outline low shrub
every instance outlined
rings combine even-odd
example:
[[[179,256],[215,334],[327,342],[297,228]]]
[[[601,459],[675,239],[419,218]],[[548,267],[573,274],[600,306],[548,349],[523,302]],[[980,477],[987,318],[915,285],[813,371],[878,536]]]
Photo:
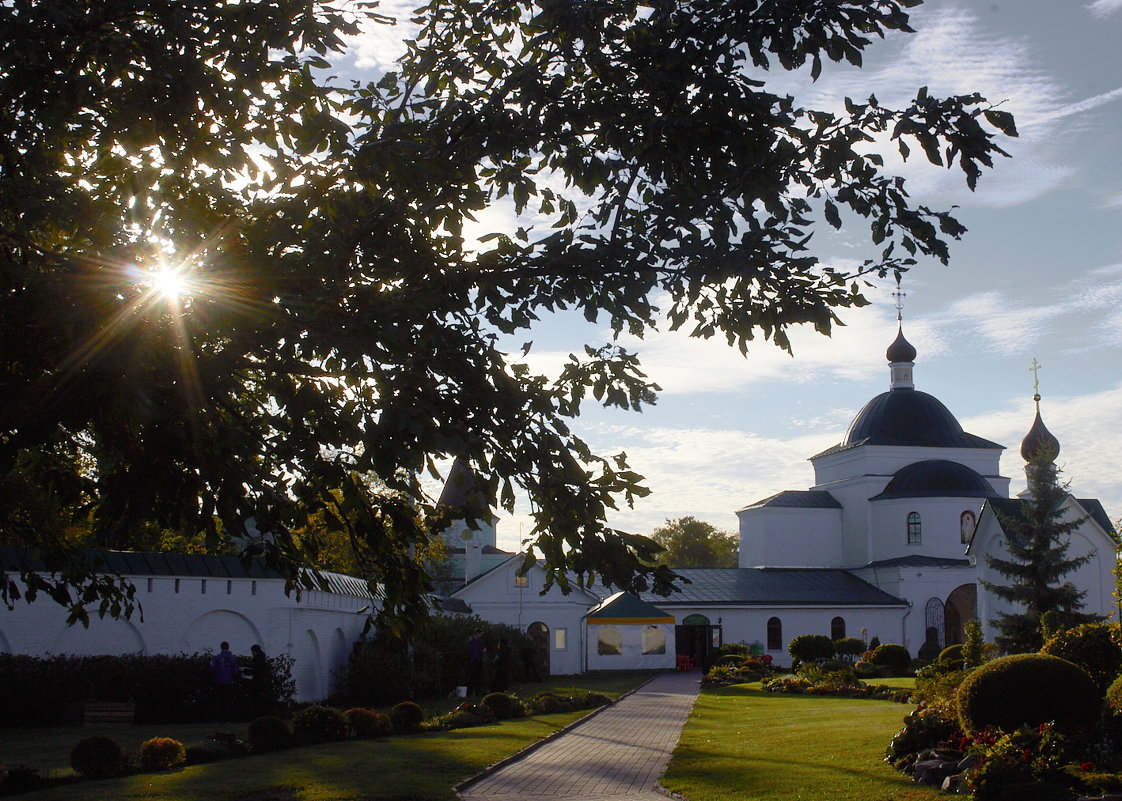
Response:
[[[906,647],[902,645],[891,643],[885,643],[878,646],[869,653],[868,662],[891,671],[889,675],[902,676],[907,675],[911,664],[911,657]]]
[[[752,653],[749,645],[742,643],[724,643],[718,648],[718,653],[721,657],[728,656],[738,656],[745,657]]]
[[[948,646],[941,651],[937,657],[936,662],[954,665],[957,665],[957,669],[961,669],[964,661],[964,645],[960,643]]]
[[[1089,674],[1101,691],[1106,691],[1122,669],[1122,648],[1119,644],[1119,624],[1089,623],[1058,631],[1044,643],[1041,653],[1059,657],[1080,666]]]
[[[518,699],[508,693],[494,692],[483,697],[481,703],[492,712],[497,719],[502,720],[517,717],[522,714],[522,706]]]
[[[612,703],[611,698],[604,694],[594,691],[586,691],[579,698],[583,708],[595,708],[608,705]]]
[[[530,697],[524,703],[528,711],[532,714],[550,714],[575,711],[576,707],[571,699],[548,692],[542,692]]]
[[[937,705],[936,707],[919,707],[904,717],[904,727],[894,736],[886,751],[885,759],[896,768],[910,774],[920,753],[952,741],[957,743],[964,739],[958,722],[952,710]]]
[[[292,729],[295,740],[301,744],[315,744],[345,740],[349,731],[347,721],[339,711],[322,705],[312,705],[298,710],[292,717]]]
[[[247,732],[250,750],[255,753],[268,753],[286,749],[294,746],[294,739],[292,731],[287,722],[277,716],[263,716],[252,721],[249,726]]]
[[[989,727],[1011,732],[1024,725],[1035,726],[1049,722],[1065,726],[1088,726],[1098,722],[1102,697],[1094,682],[1085,670],[1066,660],[1046,654],[1019,654],[993,660],[974,670],[961,684],[957,693],[960,723],[964,732],[973,734]]]
[[[455,729],[493,724],[498,720],[492,709],[482,703],[476,704],[466,702],[461,704],[454,710],[448,714],[443,716],[436,721],[441,728],[450,729]]]
[[[715,665],[706,672],[702,682],[705,687],[716,687],[758,681],[763,677],[763,673],[744,667],[742,663],[735,665]]]
[[[150,771],[163,771],[182,766],[186,761],[186,753],[183,743],[171,738],[161,737],[155,737],[147,740],[142,743],[139,750],[140,765],[143,770]]]
[[[249,751],[247,744],[235,734],[231,732],[215,732],[206,740],[204,744],[186,747],[186,758],[187,764],[203,764],[247,755]]]
[[[94,735],[80,740],[71,751],[70,758],[71,767],[81,776],[89,778],[106,778],[118,775],[125,769],[125,755],[119,744],[110,737],[103,735]]]
[[[353,708],[343,712],[351,737],[362,738],[386,735],[393,732],[393,723],[388,715],[379,712],[375,710],[363,708]]]
[[[424,720],[424,713],[419,705],[411,701],[403,701],[394,705],[391,709],[389,715],[395,730],[405,732],[418,730]]]

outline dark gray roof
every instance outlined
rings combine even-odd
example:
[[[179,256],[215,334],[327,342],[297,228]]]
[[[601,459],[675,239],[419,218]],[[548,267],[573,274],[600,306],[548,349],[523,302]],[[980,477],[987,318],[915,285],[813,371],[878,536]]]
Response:
[[[680,584],[681,590],[666,598],[647,591],[641,594],[642,599],[665,608],[681,605],[714,604],[745,606],[799,605],[901,605],[905,602],[877,588],[845,570],[812,568],[692,568],[673,571],[691,582]]]
[[[881,493],[870,500],[881,500],[899,498],[947,497],[954,498],[970,497],[975,498],[997,497],[997,493],[983,476],[968,466],[947,460],[925,460],[910,464],[899,470]]]
[[[866,568],[874,568],[904,566],[919,567],[969,567],[969,559],[956,559],[917,555],[911,555],[867,563]]]
[[[242,560],[239,556],[95,550],[84,552],[83,556],[97,571],[125,576],[154,576],[226,579],[284,579],[283,574],[267,566],[262,559]],[[6,570],[48,571],[48,567],[31,548],[0,547],[0,565]],[[324,572],[320,574],[327,583],[329,592],[364,597],[372,597],[367,584],[363,579],[336,573]]]
[[[828,491],[814,490],[803,491],[787,490],[748,505],[741,510],[767,507],[774,508],[842,508],[842,506]]]
[[[842,442],[811,458],[816,458],[862,445],[998,449],[1004,446],[963,431],[954,415],[935,397],[917,390],[898,387],[874,397],[855,417]]]
[[[1116,539],[1118,538],[1118,533],[1115,529],[1107,513],[1101,503],[1098,499],[1083,499],[1077,498],[1076,500],[1086,511],[1089,516],[1105,531]]]
[[[1101,503],[1098,499],[1084,499],[1074,498],[1090,518],[1115,540],[1119,539],[1118,533],[1115,529]],[[1001,514],[997,518],[999,525],[1005,528],[1001,516],[1017,520],[1024,520],[1023,509],[1023,501],[1019,498],[992,498],[985,502]]]

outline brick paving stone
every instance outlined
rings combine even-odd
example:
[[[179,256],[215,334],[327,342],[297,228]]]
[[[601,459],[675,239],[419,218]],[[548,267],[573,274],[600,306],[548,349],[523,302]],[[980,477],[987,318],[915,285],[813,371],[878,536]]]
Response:
[[[585,801],[665,801],[666,795],[659,790],[658,781],[665,769],[699,691],[700,673],[662,673],[636,691],[564,733],[530,750],[512,761],[461,786],[458,796],[464,801],[496,801],[566,799]]]

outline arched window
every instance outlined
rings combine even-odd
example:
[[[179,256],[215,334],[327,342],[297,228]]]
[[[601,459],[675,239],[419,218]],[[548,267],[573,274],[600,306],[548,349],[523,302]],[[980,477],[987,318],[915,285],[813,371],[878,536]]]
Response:
[[[918,512],[910,512],[907,518],[907,542],[909,545],[922,543],[922,526],[920,516]]]
[[[846,627],[844,619],[839,616],[833,618],[831,622],[831,639],[835,641],[846,637]]]
[[[767,623],[767,649],[770,651],[779,651],[783,650],[782,623],[778,617],[771,617]]]

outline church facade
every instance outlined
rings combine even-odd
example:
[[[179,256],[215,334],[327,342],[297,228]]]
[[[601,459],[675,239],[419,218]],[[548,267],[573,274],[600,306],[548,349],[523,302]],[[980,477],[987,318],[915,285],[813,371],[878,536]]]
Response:
[[[667,599],[643,593],[642,598],[675,618],[675,653],[704,660],[720,642],[742,642],[782,664],[789,662],[786,645],[798,634],[821,634],[903,644],[912,655],[933,655],[946,645],[962,641],[965,621],[979,619],[986,640],[994,639],[993,619],[1006,608],[984,585],[1009,583],[991,569],[985,555],[1007,556],[1004,520],[1020,506],[999,466],[1003,446],[966,431],[939,399],[914,387],[915,350],[900,331],[886,354],[890,375],[889,390],[871,399],[859,412],[838,444],[812,457],[814,484],[806,490],[787,490],[739,509],[740,556],[738,568],[678,570],[690,582]],[[507,562],[473,576],[471,565],[464,573],[467,582],[453,593],[485,618],[546,632],[563,627],[566,652],[551,651],[553,672],[578,672],[605,661],[573,656],[597,651],[594,640],[603,635],[603,626],[587,626],[587,612],[608,594],[604,589],[563,597],[557,592],[528,594],[515,585],[540,582],[535,571],[519,577],[520,559],[506,554]],[[1080,523],[1069,535],[1069,557],[1091,557],[1066,578],[1084,592],[1085,612],[1118,618],[1112,595],[1118,536],[1098,500],[1067,496],[1064,518]],[[1027,459],[1033,443],[1048,435],[1038,414],[1021,450]],[[479,544],[497,558],[493,526],[479,533],[490,540]],[[573,649],[574,633],[582,642]]]

